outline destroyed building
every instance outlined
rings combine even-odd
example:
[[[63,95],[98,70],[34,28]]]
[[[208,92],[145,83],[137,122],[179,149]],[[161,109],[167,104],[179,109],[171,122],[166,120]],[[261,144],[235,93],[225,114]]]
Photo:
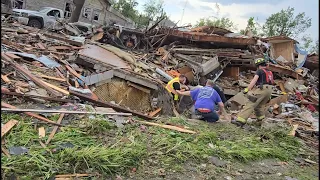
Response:
[[[79,20],[81,22],[88,23],[96,25],[104,25],[114,23],[124,26],[129,27],[134,27],[134,22],[130,19],[125,17],[121,14],[111,7],[111,4],[109,0],[90,0],[85,2],[82,9]],[[74,10],[75,6],[72,0],[54,0],[50,1],[46,0],[16,0],[13,8],[22,9],[32,10],[37,11],[44,7],[51,7],[61,9],[64,13],[63,17],[67,19],[71,18],[72,11]]]
[[[293,135],[302,139],[310,146],[314,147],[318,146],[318,114],[319,108],[318,93],[319,73],[311,73],[311,67],[319,59],[315,54],[308,55],[297,46],[298,42],[287,37],[276,37],[262,38],[245,36],[222,28],[209,26],[188,29],[179,27],[159,27],[157,22],[147,29],[143,31],[137,29],[115,26],[111,25],[96,29],[93,34],[71,34],[69,29],[57,32],[37,29],[22,25],[14,21],[2,22],[2,42],[1,46],[2,70],[1,79],[2,105],[3,111],[14,111],[21,112],[43,123],[60,126],[61,121],[55,122],[40,114],[45,112],[54,113],[62,113],[61,117],[68,113],[81,114],[110,115],[108,121],[112,121],[118,126],[132,122],[134,116],[147,120],[153,120],[160,116],[168,118],[173,116],[189,118],[192,111],[193,101],[187,97],[181,98],[177,109],[173,104],[171,95],[165,88],[167,82],[181,74],[186,75],[193,89],[204,85],[207,79],[211,79],[222,89],[228,100],[226,104],[228,112],[233,115],[240,111],[248,100],[242,93],[242,89],[247,87],[255,73],[254,58],[262,57],[269,60],[269,68],[274,74],[276,84],[273,89],[272,98],[264,108],[268,121],[284,123],[293,128]],[[196,132],[172,125],[165,125],[165,128],[173,129],[177,131],[195,134]],[[150,125],[162,126],[151,122],[144,122]],[[54,102],[54,105],[47,105],[48,102]],[[257,118],[253,114],[251,119]],[[129,116],[127,120],[122,119]]]

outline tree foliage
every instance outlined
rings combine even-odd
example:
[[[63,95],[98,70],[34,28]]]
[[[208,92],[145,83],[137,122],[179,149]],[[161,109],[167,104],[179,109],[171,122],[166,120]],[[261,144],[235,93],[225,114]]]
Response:
[[[143,6],[144,10],[142,13],[139,13],[137,9],[138,3],[136,0],[118,0],[113,2],[113,8],[117,10],[123,15],[128,18],[132,19],[137,25],[139,27],[148,26],[151,21],[155,21],[162,17],[167,17],[166,13],[164,12],[163,5],[163,0],[150,0],[146,2]]]
[[[113,8],[120,12],[122,15],[133,20],[134,22],[137,18],[138,11],[135,9],[138,5],[138,1],[137,3],[135,0],[118,0],[118,1],[113,3]]]
[[[195,27],[206,26],[213,26],[223,28],[230,30],[235,30],[236,28],[235,24],[228,18],[226,17],[222,17],[224,18],[216,18],[212,20],[209,18],[202,18],[196,23]]]
[[[267,18],[266,22],[263,26],[263,30],[265,35],[268,36],[274,36],[283,35],[294,38],[296,37],[307,29],[311,26],[311,18],[307,17],[306,16],[304,12],[294,16],[294,8],[289,7],[285,10],[281,10],[280,12],[273,14],[268,18]]]
[[[260,26],[256,21],[255,23],[254,17],[250,17],[247,22],[247,25],[245,29],[241,30],[240,29],[240,33],[245,35],[246,33],[246,32],[250,30],[254,36],[257,36],[259,31],[258,30]]]

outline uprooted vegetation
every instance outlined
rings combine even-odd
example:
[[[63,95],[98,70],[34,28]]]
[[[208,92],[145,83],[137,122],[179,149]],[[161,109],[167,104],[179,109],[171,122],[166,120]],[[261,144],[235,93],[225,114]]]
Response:
[[[144,166],[151,166],[160,167],[165,169],[178,171],[183,163],[190,162],[198,163],[206,161],[209,156],[217,156],[223,159],[233,162],[246,162],[254,160],[259,160],[267,158],[276,158],[282,161],[289,161],[296,157],[303,147],[295,137],[288,136],[289,129],[277,128],[270,130],[249,131],[240,129],[230,124],[224,123],[213,124],[201,123],[196,125],[190,124],[183,119],[173,118],[165,121],[168,123],[185,126],[200,133],[192,135],[168,130],[157,127],[140,125],[136,123],[127,124],[122,128],[117,128],[114,124],[103,119],[86,119],[81,120],[73,119],[72,127],[61,127],[52,140],[45,148],[40,145],[39,141],[38,132],[36,127],[44,126],[49,134],[50,130],[49,126],[36,124],[32,123],[31,119],[22,116],[9,114],[3,114],[2,119],[5,123],[11,119],[15,119],[19,120],[19,124],[5,137],[6,143],[5,147],[23,146],[29,149],[29,153],[25,155],[13,155],[9,158],[2,155],[2,178],[8,177],[12,174],[22,178],[48,178],[55,174],[88,173],[100,178],[113,176],[117,174],[125,175],[133,168],[138,168]],[[47,136],[40,141],[45,142],[48,138]],[[57,119],[54,116],[52,120]]]

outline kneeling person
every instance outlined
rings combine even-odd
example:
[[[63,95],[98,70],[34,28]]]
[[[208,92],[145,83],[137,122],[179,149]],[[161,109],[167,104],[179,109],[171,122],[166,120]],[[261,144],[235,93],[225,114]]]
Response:
[[[218,93],[213,88],[214,84],[211,80],[207,80],[206,85],[205,87],[195,89],[191,91],[187,91],[181,92],[183,91],[177,91],[179,94],[191,96],[191,97],[195,102],[195,111],[197,115],[201,115],[203,117],[200,119],[210,122],[215,122],[219,120],[219,116],[217,112],[214,110],[215,104],[218,104],[220,110],[219,112],[225,114],[223,115],[227,115],[224,109],[224,105]]]

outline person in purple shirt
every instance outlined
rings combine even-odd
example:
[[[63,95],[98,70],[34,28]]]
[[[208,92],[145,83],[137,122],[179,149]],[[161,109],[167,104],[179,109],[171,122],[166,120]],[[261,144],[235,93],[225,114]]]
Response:
[[[219,120],[219,114],[223,113],[223,115],[227,115],[224,109],[224,105],[219,95],[215,89],[213,88],[214,84],[212,80],[207,80],[206,85],[205,87],[195,89],[191,91],[177,91],[179,94],[184,95],[191,96],[191,97],[195,103],[195,111],[196,115],[200,115],[202,120],[204,120],[208,122],[215,122]],[[220,109],[217,113],[214,108],[217,103]]]

